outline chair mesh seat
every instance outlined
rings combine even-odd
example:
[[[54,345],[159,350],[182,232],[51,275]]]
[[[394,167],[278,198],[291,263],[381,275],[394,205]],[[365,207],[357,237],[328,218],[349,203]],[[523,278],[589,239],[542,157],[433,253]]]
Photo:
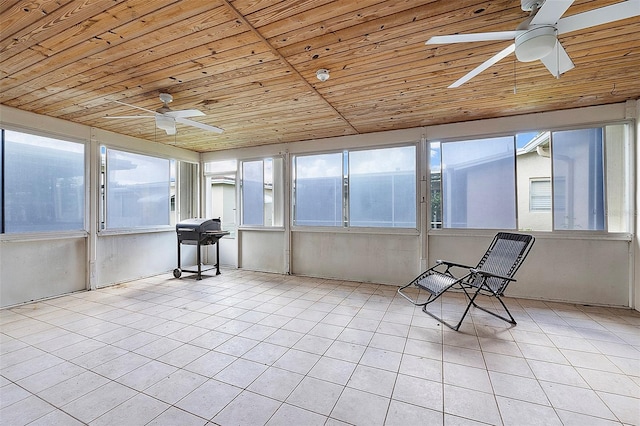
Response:
[[[439,273],[432,273],[417,281],[416,284],[419,287],[427,291],[436,297],[441,294],[454,284],[458,279],[452,276],[447,275]]]

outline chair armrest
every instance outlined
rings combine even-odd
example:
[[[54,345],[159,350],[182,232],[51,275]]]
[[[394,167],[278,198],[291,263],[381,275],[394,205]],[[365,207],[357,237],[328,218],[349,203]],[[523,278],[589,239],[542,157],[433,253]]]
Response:
[[[436,264],[439,265],[439,264],[443,264],[449,267],[457,267],[466,269],[470,269],[473,267],[471,266],[462,264],[448,261],[444,260],[436,260]]]
[[[517,280],[513,278],[508,277],[496,274],[486,271],[480,269],[470,268],[470,271],[474,274],[478,274],[482,275],[486,277],[492,277],[501,279],[515,282]]]

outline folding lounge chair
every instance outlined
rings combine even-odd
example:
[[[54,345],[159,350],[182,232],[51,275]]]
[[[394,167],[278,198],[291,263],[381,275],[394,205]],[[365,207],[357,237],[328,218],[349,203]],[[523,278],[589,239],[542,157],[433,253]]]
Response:
[[[525,259],[534,243],[534,236],[528,235],[500,232],[494,238],[484,255],[475,267],[447,261],[438,260],[434,266],[421,274],[408,284],[398,289],[399,294],[416,306],[422,306],[422,311],[433,317],[453,330],[457,331],[472,305],[515,326],[516,322],[501,298],[509,283],[516,281],[513,277]],[[427,305],[433,302],[449,289],[462,289],[469,302],[458,324],[453,326],[427,310]],[[502,316],[475,304],[476,297],[481,294],[496,297],[510,318]],[[410,286],[415,286],[429,294],[428,298],[424,303],[412,298],[402,291]],[[452,270],[461,270],[464,275],[459,277],[455,276]]]

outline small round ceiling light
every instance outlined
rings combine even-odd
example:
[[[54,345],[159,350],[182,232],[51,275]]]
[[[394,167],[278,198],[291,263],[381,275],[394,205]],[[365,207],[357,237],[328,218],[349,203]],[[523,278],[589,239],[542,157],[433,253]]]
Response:
[[[318,69],[316,73],[316,77],[322,82],[324,82],[328,80],[330,76],[329,71],[328,69]]]

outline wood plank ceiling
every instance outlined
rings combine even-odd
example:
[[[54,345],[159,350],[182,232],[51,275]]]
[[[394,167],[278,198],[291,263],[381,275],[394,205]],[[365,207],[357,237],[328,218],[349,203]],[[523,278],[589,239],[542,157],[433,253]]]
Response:
[[[269,0],[52,0],[4,1],[0,4],[0,104],[201,152],[389,130],[611,103],[640,98],[640,16],[571,33],[559,37],[577,67],[555,79],[540,62],[516,63],[513,54],[460,87],[448,90],[448,85],[508,45],[509,41],[427,46],[423,43],[432,35],[511,30],[527,17],[518,0],[291,0],[285,1]],[[179,124],[175,137],[156,129],[153,119],[108,120],[106,115],[137,115],[144,112],[118,104],[115,100],[154,110],[161,106],[158,96],[162,91],[174,95],[173,109],[198,108],[207,114],[194,120],[226,129],[219,135]],[[620,2],[616,0],[576,0],[564,16]],[[316,77],[316,69],[328,68],[331,79],[321,83]]]

